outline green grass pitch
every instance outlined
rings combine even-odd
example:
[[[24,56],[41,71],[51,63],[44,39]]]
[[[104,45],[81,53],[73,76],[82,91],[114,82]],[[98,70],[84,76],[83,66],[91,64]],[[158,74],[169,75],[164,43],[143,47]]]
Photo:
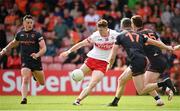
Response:
[[[165,103],[165,105],[160,107],[156,106],[154,101],[152,97],[148,96],[123,96],[120,101],[118,107],[107,107],[106,105],[113,100],[113,96],[90,96],[88,97],[83,101],[81,106],[73,106],[72,103],[76,97],[77,96],[30,96],[26,99],[28,99],[28,104],[26,105],[21,105],[20,103],[21,97],[19,96],[0,96],[0,110],[4,110],[23,111],[71,111],[180,111],[180,96],[174,96],[173,100],[168,102],[167,97],[168,96],[163,96],[162,98]]]

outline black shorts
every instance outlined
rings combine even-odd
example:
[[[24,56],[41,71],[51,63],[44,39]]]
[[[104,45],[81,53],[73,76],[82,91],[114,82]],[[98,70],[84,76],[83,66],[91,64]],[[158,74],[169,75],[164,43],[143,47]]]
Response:
[[[31,69],[31,71],[36,71],[34,70],[41,71],[42,69],[42,65],[41,60],[38,60],[31,59],[27,60],[22,60],[22,68],[26,68],[24,67]]]
[[[167,67],[167,59],[161,54],[157,56],[148,57],[148,58],[150,62],[150,65],[149,63],[147,71],[157,72],[161,74],[162,73],[164,72]]]
[[[133,59],[132,59],[130,63],[130,67],[133,73],[132,76],[137,76],[145,73],[147,62],[147,60],[145,56],[144,55],[141,55],[137,56]]]

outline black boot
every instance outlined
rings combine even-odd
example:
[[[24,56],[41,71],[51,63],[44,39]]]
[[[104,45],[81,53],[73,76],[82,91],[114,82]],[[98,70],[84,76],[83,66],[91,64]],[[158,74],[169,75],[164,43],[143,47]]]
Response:
[[[23,99],[21,102],[21,104],[27,104],[27,100],[28,99],[24,98]]]

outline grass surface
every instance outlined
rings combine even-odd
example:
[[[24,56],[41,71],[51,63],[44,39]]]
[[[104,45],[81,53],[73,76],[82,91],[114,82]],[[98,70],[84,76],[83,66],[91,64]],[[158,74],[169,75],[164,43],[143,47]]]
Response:
[[[114,97],[112,96],[90,96],[83,101],[81,106],[73,106],[72,103],[76,97],[74,96],[32,96],[27,98],[28,100],[28,104],[26,105],[21,105],[20,103],[21,97],[19,96],[0,96],[0,110],[6,110],[23,111],[21,110],[32,111],[38,110],[40,111],[44,110],[49,111],[180,111],[180,96],[175,96],[172,101],[167,101],[167,96],[163,96],[162,98],[165,103],[165,105],[160,107],[156,106],[154,101],[152,97],[148,96],[123,96],[119,103],[119,107],[107,107],[106,105],[110,102],[111,102]]]

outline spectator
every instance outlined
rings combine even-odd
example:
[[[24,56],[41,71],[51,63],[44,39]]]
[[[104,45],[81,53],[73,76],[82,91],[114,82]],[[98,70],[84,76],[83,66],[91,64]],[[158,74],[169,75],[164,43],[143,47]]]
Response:
[[[70,12],[70,15],[74,18],[76,18],[78,15],[79,10],[80,12],[79,7],[78,5],[75,5],[74,10],[73,8]]]
[[[95,7],[90,7],[88,10],[88,14],[86,15],[84,19],[86,28],[88,31],[92,33],[94,30],[95,32],[96,26],[96,22],[100,19],[99,14],[98,16],[95,12],[95,10],[96,12]]]
[[[69,27],[67,28],[71,28],[72,29],[74,27],[73,18],[70,14],[69,10],[68,9],[64,9],[63,14],[64,23]]]
[[[129,10],[128,5],[124,5],[123,13],[123,17],[131,18],[132,17],[132,13],[130,9]]]
[[[115,19],[116,19],[118,15],[117,14],[117,4],[113,2],[110,7],[111,12],[111,16]]]
[[[123,12],[124,5],[127,5],[129,0],[118,0],[118,6],[117,4],[118,8],[117,6],[118,10],[119,11]]]
[[[14,10],[11,10],[10,8],[9,13],[5,18],[4,24],[5,23],[7,25],[14,25],[16,20],[17,18],[18,20],[18,16],[16,15],[15,14]]]
[[[10,69],[20,69],[21,67],[21,59],[19,55],[19,54],[16,49],[13,49],[10,55],[9,57],[8,55],[7,63],[7,67]]]
[[[57,5],[60,9],[62,12],[65,8],[69,8],[69,6],[67,2],[67,0],[58,0]]]
[[[180,8],[175,8],[174,15],[175,16],[171,18],[171,26],[173,30],[174,31],[180,33]]]
[[[111,15],[111,10],[110,10],[106,11],[106,13],[101,17],[104,19],[108,21],[108,26],[110,29],[114,29],[115,27],[115,20]]]
[[[15,0],[15,2],[19,10],[24,14],[26,13],[26,8],[28,1],[29,0]]]
[[[48,15],[46,10],[42,10],[41,14],[38,16],[38,21],[40,24],[44,24],[45,22],[45,20]],[[44,26],[43,25],[43,27],[44,27]]]
[[[57,22],[54,28],[55,34],[57,38],[55,38],[59,41],[61,41],[64,37],[69,36],[68,30],[69,32],[68,26],[66,25],[61,17],[58,17]]]
[[[0,6],[0,23],[4,23],[4,21],[5,17],[9,14],[8,13],[5,7],[4,6]]]
[[[120,21],[122,18],[122,13],[119,11],[117,11],[117,16],[115,21],[116,21],[115,29],[116,31],[120,31]]]
[[[110,9],[111,3],[109,0],[97,0],[96,4],[97,10],[106,10],[106,11]]]
[[[55,45],[54,44],[54,43],[52,39],[46,39],[46,44],[47,50],[45,54],[45,56],[55,56],[56,54],[57,49]]]
[[[54,11],[54,15],[57,16],[61,16],[62,18],[63,14],[63,13],[58,6],[56,6]]]
[[[0,50],[1,50],[7,45],[6,34],[4,24],[0,24]],[[7,56],[2,56],[4,57],[0,57],[0,68],[4,68],[3,69],[7,68]]]
[[[71,40],[72,42],[72,44],[76,44],[77,43],[81,40],[81,37],[80,32],[79,34],[75,28],[69,31]]]
[[[81,27],[84,23],[84,18],[81,11],[79,11],[78,10],[77,15],[74,19],[74,23],[76,26],[77,27]]]
[[[172,39],[173,39],[174,35],[173,37],[172,29],[169,27],[165,27],[161,34],[162,38],[162,41],[166,44],[170,44]]]
[[[85,12],[85,8],[83,2],[80,0],[72,0],[72,2],[70,2],[69,7],[70,10],[72,10],[76,9],[77,11],[81,11],[84,16]]]
[[[55,16],[53,12],[50,12],[48,17],[45,18],[45,23],[44,23],[46,26],[46,31],[52,31],[54,28],[56,24],[56,22],[58,18],[59,17]]]
[[[7,44],[6,35],[5,28],[4,24],[0,24],[0,50],[4,48]]]
[[[37,16],[40,14],[44,6],[43,2],[41,1],[43,0],[36,0],[31,4],[30,9],[30,11],[32,15]]]
[[[166,26],[170,26],[170,20],[173,16],[173,14],[170,9],[170,6],[168,4],[165,8],[165,11],[162,13],[161,18],[162,23]]]

